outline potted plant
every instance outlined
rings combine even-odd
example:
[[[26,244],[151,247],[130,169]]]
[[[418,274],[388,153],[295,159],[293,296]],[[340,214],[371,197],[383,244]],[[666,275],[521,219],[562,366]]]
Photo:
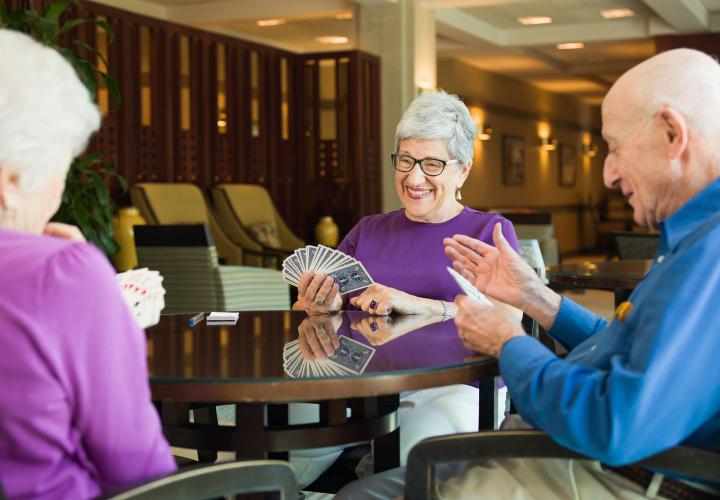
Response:
[[[18,8],[9,12],[2,0],[0,0],[0,27],[26,32],[40,42],[58,51],[73,67],[95,101],[99,82],[102,81],[117,105],[120,98],[116,81],[94,62],[83,56],[82,51],[103,61],[105,68],[109,67],[102,55],[84,42],[72,38],[71,34],[80,25],[91,24],[103,29],[111,41],[112,31],[107,21],[91,18],[59,19],[71,4],[79,5],[78,0],[57,0],[48,4],[41,12],[35,9],[32,0],[28,9]],[[119,250],[119,246],[113,239],[112,219],[116,209],[116,205],[110,195],[109,182],[115,178],[123,192],[127,189],[126,179],[117,173],[102,153],[94,152],[75,159],[69,170],[60,208],[53,220],[77,225],[88,240],[95,244],[110,258]]]

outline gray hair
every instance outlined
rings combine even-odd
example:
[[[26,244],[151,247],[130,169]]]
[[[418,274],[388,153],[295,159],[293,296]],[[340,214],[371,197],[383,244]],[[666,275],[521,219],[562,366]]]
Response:
[[[396,128],[394,151],[397,152],[401,141],[406,139],[425,140],[441,140],[445,142],[449,155],[463,164],[469,164],[473,157],[473,143],[477,133],[477,127],[471,116],[467,107],[456,95],[441,90],[434,92],[424,93],[413,100],[404,114]]]
[[[21,188],[28,190],[40,189],[51,173],[60,173],[68,167],[69,161],[83,151],[91,134],[100,126],[100,115],[87,90],[80,81],[73,68],[58,52],[35,41],[26,34],[0,28],[0,125],[0,167],[8,168],[18,175]]]

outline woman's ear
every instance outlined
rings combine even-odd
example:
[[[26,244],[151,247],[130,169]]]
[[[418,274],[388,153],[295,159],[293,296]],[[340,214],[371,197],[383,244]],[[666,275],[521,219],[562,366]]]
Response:
[[[470,172],[472,165],[472,159],[465,164],[460,164],[459,178],[458,183],[458,188],[462,187]]]
[[[18,193],[18,175],[5,166],[0,166],[0,210],[11,210],[16,208]]]

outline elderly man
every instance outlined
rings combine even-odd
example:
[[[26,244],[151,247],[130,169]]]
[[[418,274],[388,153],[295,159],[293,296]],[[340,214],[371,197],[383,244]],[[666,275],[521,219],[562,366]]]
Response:
[[[480,305],[463,296],[458,297],[459,313],[456,318],[460,336],[469,348],[498,357],[502,375],[524,421],[516,417],[510,419],[513,427],[529,424],[548,433],[554,440],[595,460],[500,460],[452,472],[439,488],[442,497],[535,498],[647,498],[704,498],[720,486],[677,480],[647,471],[604,467],[631,463],[680,444],[720,451],[720,337],[716,329],[720,321],[720,128],[720,66],[711,58],[697,51],[679,49],[655,56],[627,72],[614,85],[603,102],[603,135],[610,149],[603,169],[606,186],[623,190],[633,208],[636,223],[661,229],[661,241],[656,258],[646,277],[609,323],[545,287],[505,240],[499,227],[495,227],[494,247],[462,235],[445,240],[446,251],[456,269],[492,298],[522,308],[571,351],[563,360],[526,335],[517,321],[501,307]],[[401,474],[392,471],[369,487],[358,482],[343,492],[354,498],[400,494]]]

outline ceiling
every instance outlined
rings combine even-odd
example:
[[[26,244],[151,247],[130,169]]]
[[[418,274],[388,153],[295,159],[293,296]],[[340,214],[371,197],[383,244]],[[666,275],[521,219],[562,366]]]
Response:
[[[598,104],[609,87],[624,71],[654,53],[653,37],[666,34],[720,32],[720,0],[414,0],[420,8],[433,10],[436,21],[438,57],[453,57],[475,66],[521,80],[549,91],[572,95],[588,103]],[[365,5],[390,5],[409,0],[129,0],[135,3],[150,5],[169,20],[280,47],[297,52],[311,52],[355,48],[357,41],[357,13]],[[633,10],[633,17],[606,20],[600,14],[600,10],[621,8]],[[523,26],[516,19],[523,16],[547,16],[553,19],[551,24]],[[314,37],[327,35],[348,37],[348,42],[336,45],[321,44]],[[578,50],[559,50],[554,45],[565,42],[584,42],[585,46]],[[284,24],[261,27],[256,22],[262,19],[284,19]]]

